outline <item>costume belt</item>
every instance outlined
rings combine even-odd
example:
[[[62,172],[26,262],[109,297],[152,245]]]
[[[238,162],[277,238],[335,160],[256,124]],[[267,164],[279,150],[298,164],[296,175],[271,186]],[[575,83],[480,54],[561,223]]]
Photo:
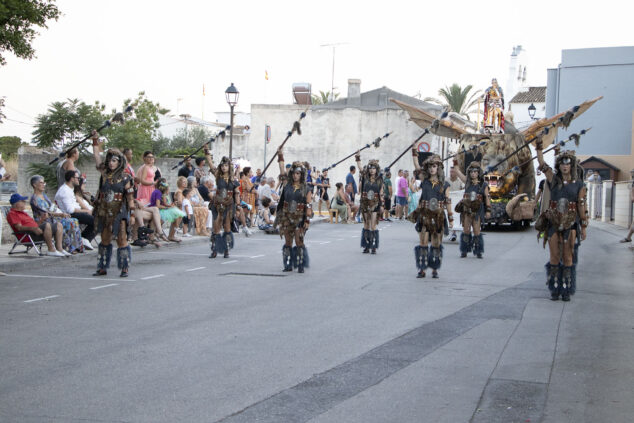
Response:
[[[110,195],[105,195],[104,192],[100,191],[98,196],[99,200],[104,200],[109,203],[109,202],[116,201],[114,202],[119,202],[123,201],[123,193],[113,193]]]
[[[464,193],[463,198],[465,200],[474,201],[479,200],[477,201],[482,201],[483,197],[481,194],[476,194],[472,199],[471,193]]]
[[[446,206],[446,202],[444,201],[436,201],[434,207],[434,201],[432,200],[421,200],[420,202],[420,206],[425,209],[430,209],[428,210],[434,211],[442,209]]]
[[[283,207],[286,210],[294,211],[296,210],[301,211],[305,209],[306,205],[303,203],[296,203],[295,207],[295,210],[291,210],[293,208],[292,206],[289,202],[285,201]]]
[[[567,202],[567,206],[565,203],[562,207],[557,201],[550,201],[549,206],[552,209],[558,210],[562,213],[566,210],[572,211],[576,211],[577,209],[577,202]],[[564,208],[564,211],[560,209]]]

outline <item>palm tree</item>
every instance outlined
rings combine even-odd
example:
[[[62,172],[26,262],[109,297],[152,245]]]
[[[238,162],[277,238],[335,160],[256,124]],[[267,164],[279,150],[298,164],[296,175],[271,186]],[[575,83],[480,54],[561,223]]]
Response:
[[[473,87],[472,85],[467,85],[464,89],[458,84],[454,83],[449,87],[442,88],[438,91],[438,95],[442,98],[442,101],[438,99],[430,97],[425,98],[424,101],[433,102],[445,106],[450,110],[470,120],[469,114],[476,113],[477,110],[473,107],[477,105],[480,92],[480,90],[473,92],[470,96],[469,94]]]
[[[318,95],[313,94],[311,97],[312,99],[312,104],[315,105],[321,104],[325,104],[331,101],[330,98],[330,91],[326,91],[326,92],[320,90]],[[337,99],[339,97],[339,93],[335,92],[334,91],[333,101]]]

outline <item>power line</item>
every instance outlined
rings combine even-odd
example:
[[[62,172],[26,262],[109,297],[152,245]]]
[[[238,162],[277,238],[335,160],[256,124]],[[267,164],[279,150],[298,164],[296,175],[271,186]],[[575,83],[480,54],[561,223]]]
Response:
[[[37,126],[33,124],[9,118],[4,118],[9,121],[10,121],[27,125],[33,127]]]

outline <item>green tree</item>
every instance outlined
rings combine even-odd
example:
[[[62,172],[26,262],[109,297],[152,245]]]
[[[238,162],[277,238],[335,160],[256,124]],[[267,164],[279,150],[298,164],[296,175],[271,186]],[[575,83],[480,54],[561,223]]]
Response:
[[[132,149],[137,155],[146,150],[154,151],[153,146],[153,140],[158,138],[159,119],[159,115],[168,113],[169,110],[161,107],[159,103],[155,103],[148,99],[145,92],[140,92],[135,99],[128,99],[124,101],[123,108],[124,109],[131,105],[135,108],[128,116],[125,116],[125,123],[118,125],[113,124],[104,134],[108,140],[107,146],[122,149],[127,147]]]
[[[473,92],[470,96],[469,94],[473,87],[471,84],[463,88],[455,83],[449,87],[441,88],[438,93],[442,100],[430,97],[425,98],[424,101],[428,101],[448,107],[449,110],[465,117],[470,120],[469,115],[477,111],[473,108],[477,103],[480,90]]]
[[[328,91],[325,92],[320,90],[318,95],[313,94],[311,97],[312,98],[312,102],[314,105],[325,104],[329,102],[330,102],[331,93]],[[333,101],[339,98],[339,93],[335,92],[334,91],[334,96]]]
[[[57,21],[61,14],[55,4],[55,0],[4,0],[0,2],[0,66],[5,65],[6,61],[4,54],[5,51],[10,51],[18,57],[31,60],[36,53],[31,44],[37,34],[35,27],[47,28],[47,21],[52,19]]]
[[[19,147],[23,145],[27,145],[27,143],[23,143],[19,137],[13,136],[5,136],[0,138],[0,152],[3,156],[10,157],[14,157],[17,153]]]
[[[98,102],[93,105],[89,105],[77,99],[67,99],[67,101],[55,102],[50,105],[46,114],[38,115],[36,119],[36,128],[33,133],[36,144],[40,147],[62,147],[67,144],[81,139],[93,129],[102,126],[107,118],[103,113],[105,107]]]

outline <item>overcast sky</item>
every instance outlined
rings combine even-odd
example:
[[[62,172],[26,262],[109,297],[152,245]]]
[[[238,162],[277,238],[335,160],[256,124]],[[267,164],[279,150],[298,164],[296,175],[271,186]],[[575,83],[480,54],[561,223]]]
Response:
[[[347,43],[336,48],[334,87],[345,97],[348,78],[360,78],[362,92],[384,86],[409,95],[436,96],[439,88],[454,83],[484,89],[495,76],[504,88],[513,45],[522,45],[528,55],[528,84],[534,86],[546,84],[546,70],[560,64],[561,49],[634,45],[631,16],[621,1],[516,1],[494,2],[472,1],[308,1],[233,1],[59,0],[57,4],[64,16],[41,31],[34,44],[37,57],[29,62],[7,55],[8,64],[0,68],[0,95],[5,96],[7,121],[0,125],[0,136],[16,135],[28,141],[36,115],[45,112],[50,103],[68,98],[78,98],[90,103],[99,100],[110,108],[120,107],[122,101],[142,91],[172,111],[201,117],[203,107],[209,118],[211,112],[228,110],[223,92],[233,81],[241,93],[237,110],[249,112],[251,103],[292,103],[291,86],[294,82],[310,82],[314,92],[331,90],[332,49],[320,45],[332,43]],[[201,97],[203,83],[207,96]]]

